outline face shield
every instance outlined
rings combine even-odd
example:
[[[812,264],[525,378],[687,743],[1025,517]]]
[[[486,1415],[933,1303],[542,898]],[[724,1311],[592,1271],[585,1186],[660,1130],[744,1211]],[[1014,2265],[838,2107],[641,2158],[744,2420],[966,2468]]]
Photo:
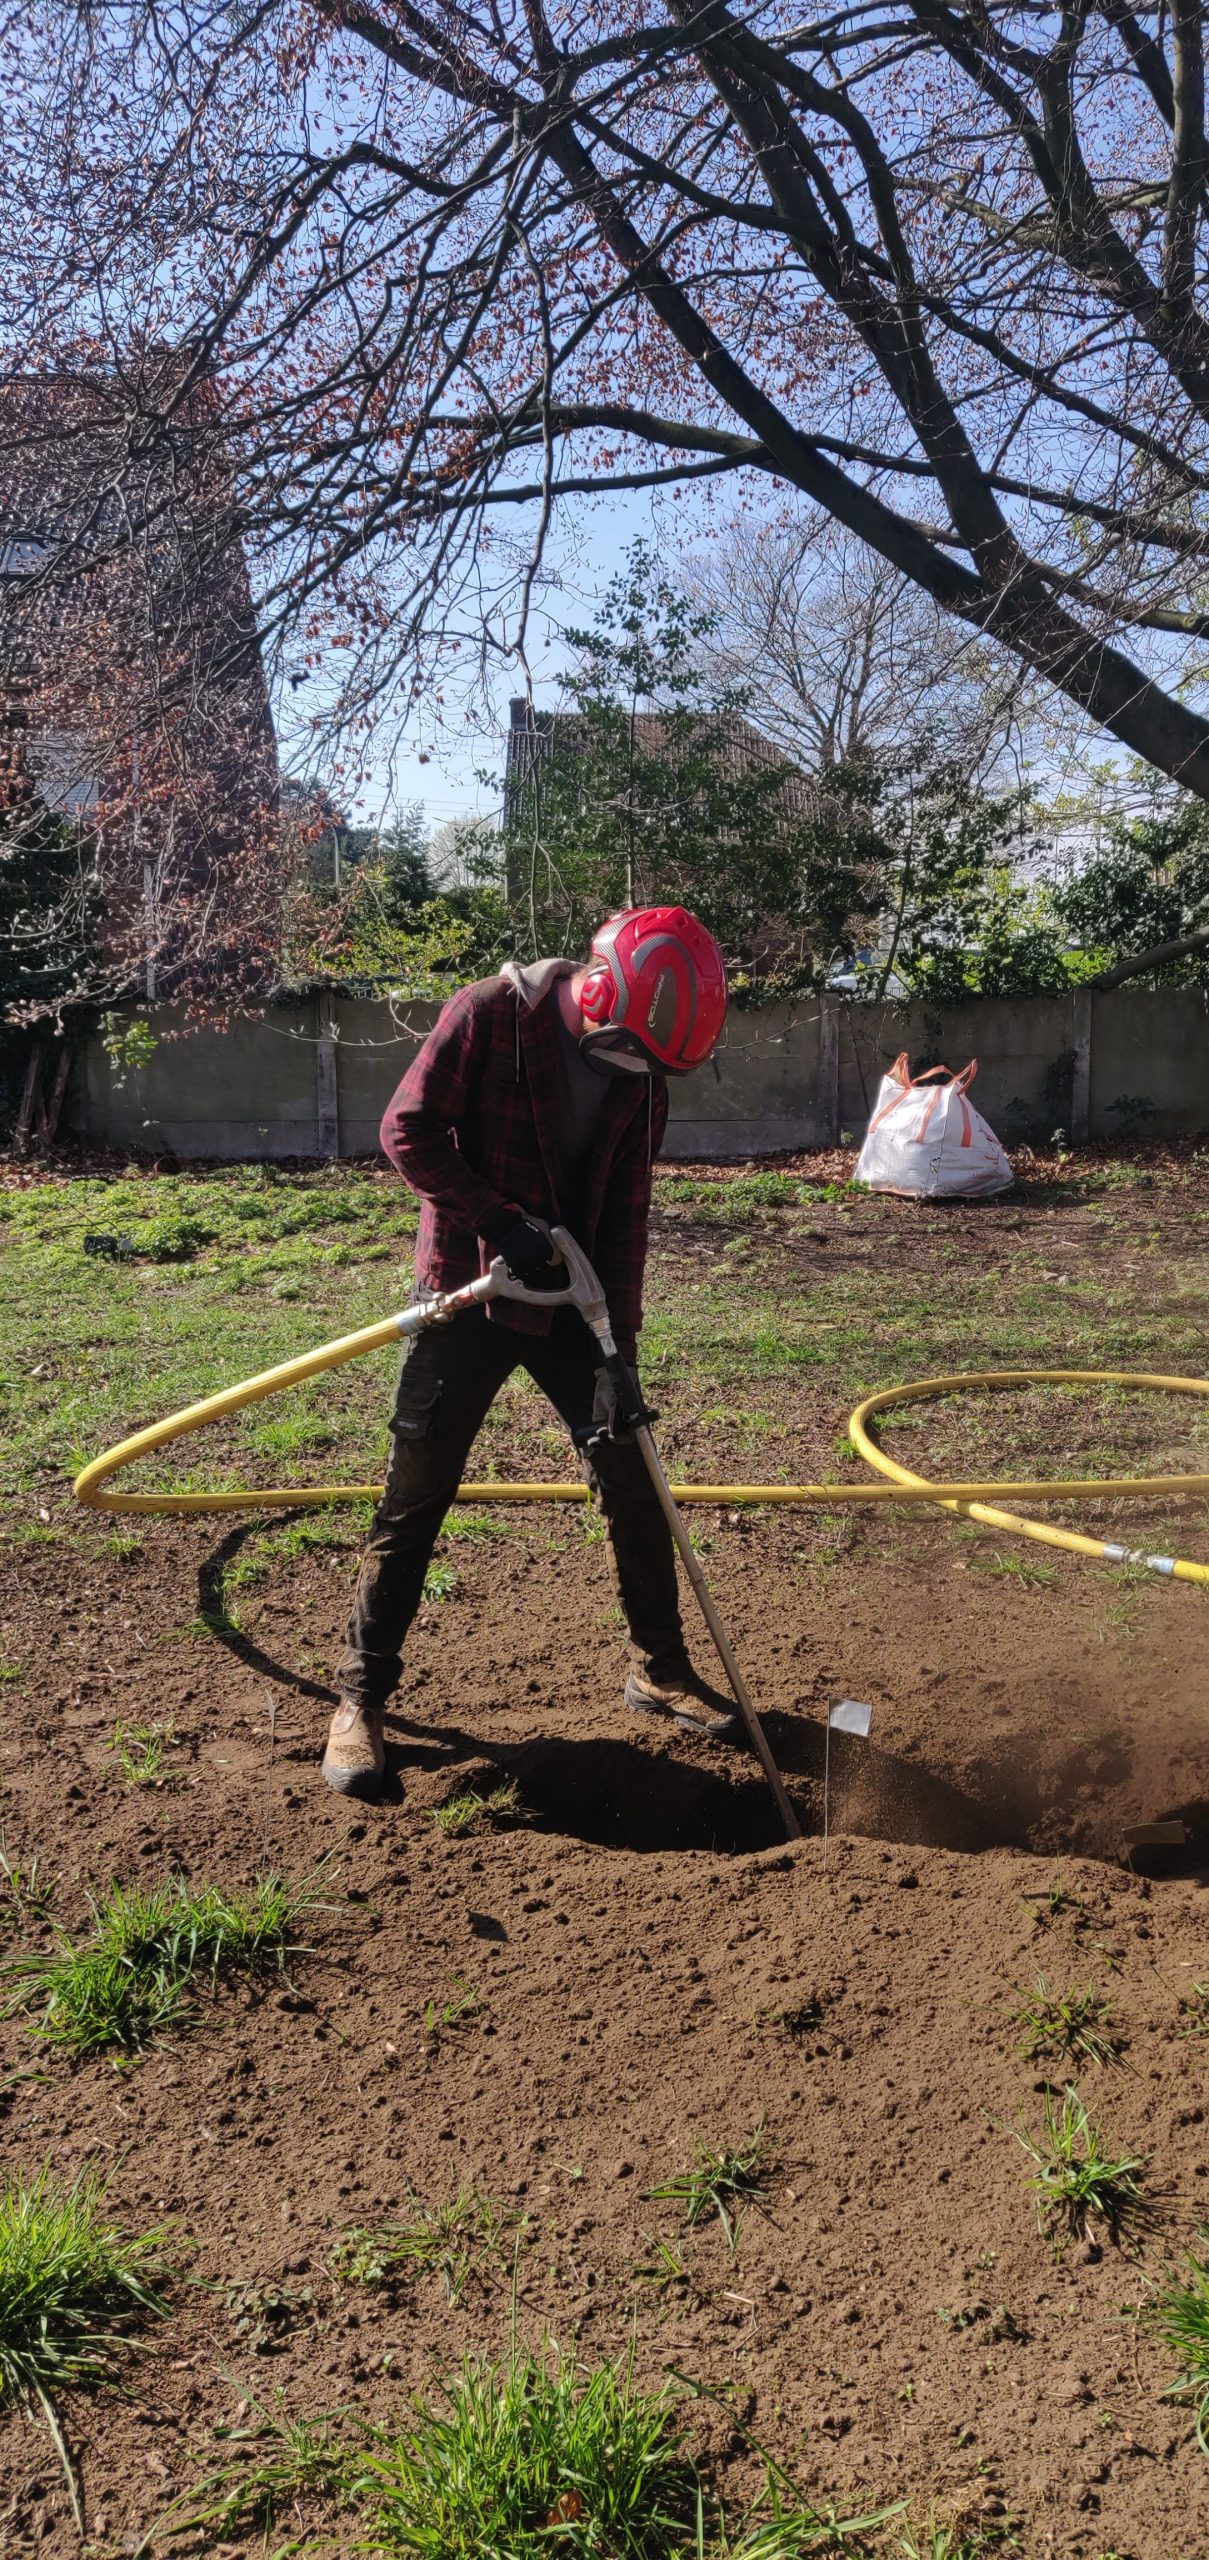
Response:
[[[623,1029],[606,1027],[588,1030],[580,1036],[580,1055],[589,1066],[603,1074],[618,1072],[648,1076],[652,1071],[652,1061],[636,1035]]]

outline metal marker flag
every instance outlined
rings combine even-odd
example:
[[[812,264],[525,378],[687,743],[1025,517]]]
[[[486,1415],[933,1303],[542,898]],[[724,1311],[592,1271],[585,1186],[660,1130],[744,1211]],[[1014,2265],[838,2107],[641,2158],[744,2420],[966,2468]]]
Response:
[[[871,1705],[844,1698],[829,1711],[825,1739],[824,1803],[824,1846],[823,1873],[829,1872],[829,1790],[830,1738],[832,1729],[864,1738],[869,1734],[873,1710]]]
[[[848,1699],[841,1700],[830,1712],[829,1726],[835,1730],[867,1737],[871,1728],[872,1709],[871,1705]]]

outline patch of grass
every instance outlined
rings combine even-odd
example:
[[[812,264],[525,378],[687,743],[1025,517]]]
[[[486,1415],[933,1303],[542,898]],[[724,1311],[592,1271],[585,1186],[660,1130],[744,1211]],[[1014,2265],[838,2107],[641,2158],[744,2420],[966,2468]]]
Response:
[[[1004,1556],[997,1551],[986,1557],[976,1552],[971,1561],[971,1569],[987,1573],[996,1578],[1010,1579],[1027,1589],[1052,1587],[1058,1579],[1056,1568],[1036,1562],[1024,1556],[1010,1555]]]
[[[164,1753],[176,1740],[174,1724],[169,1720],[146,1725],[126,1726],[118,1719],[104,1748],[116,1756],[124,1782],[131,1788],[161,1784]]]
[[[959,2523],[944,2523],[930,2518],[919,2526],[909,2526],[897,2537],[895,2547],[904,2560],[990,2560],[990,2555],[1020,2548],[1009,2524],[985,2527]]]
[[[1105,2065],[1119,2058],[1120,2040],[1111,2033],[1111,2012],[1108,2002],[1095,1989],[1073,1987],[1061,1995],[1052,1992],[1044,1974],[1038,1975],[1034,1993],[1023,1997],[1013,2013],[1013,2023],[1024,2030],[1020,2051],[1026,2060],[1079,2058]]]
[[[818,2034],[823,2028],[825,2021],[825,2005],[820,1997],[813,1995],[790,2007],[761,2009],[755,2013],[754,2025],[775,2029],[793,2040],[802,2040]]]
[[[199,1249],[215,1240],[215,1231],[205,1220],[171,1211],[165,1211],[134,1230],[133,1239],[137,1254],[155,1263],[190,1261]]]
[[[225,1586],[227,1578],[224,1574],[224,1587],[214,1600],[205,1602],[194,1618],[186,1623],[181,1632],[187,1636],[212,1636],[221,1640],[243,1634],[242,1623],[227,1601]]]
[[[297,1885],[270,1875],[245,1894],[212,1885],[197,1888],[178,1876],[156,1887],[114,1885],[93,1908],[93,1926],[80,1942],[55,1923],[52,1945],[9,1958],[0,1968],[0,1980],[10,1985],[4,2016],[42,2008],[31,2031],[52,2047],[78,2058],[106,2052],[127,2060],[166,2034],[192,2024],[199,2014],[197,1992],[242,1974],[283,1973],[289,1955],[303,1951],[291,1935],[300,1917],[320,1903],[317,1882]]]
[[[453,1597],[461,1586],[461,1577],[454,1567],[440,1560],[433,1560],[426,1571],[423,1587],[423,1601],[443,1604]]]
[[[738,1225],[754,1213],[850,1202],[855,1189],[847,1183],[814,1184],[771,1170],[717,1180],[671,1175],[657,1175],[653,1205],[658,1210],[674,1209],[686,1211],[695,1223],[711,1226]]]
[[[244,1590],[254,1588],[269,1579],[275,1559],[273,1541],[267,1536],[251,1540],[224,1569],[224,1588]]]
[[[312,2287],[287,2287],[268,2282],[232,2283],[227,2288],[227,2313],[232,2332],[258,2356],[276,2353],[296,2330],[312,2319],[314,2310],[314,2291]]]
[[[54,1882],[42,1876],[40,1860],[36,1854],[27,1864],[10,1857],[4,1835],[0,1832],[0,1928],[44,1924],[49,1916],[56,1889]]]
[[[694,2277],[670,2242],[661,2235],[653,2232],[644,2234],[648,2252],[647,2258],[635,2262],[632,2271],[635,2283],[662,2293],[675,2285],[683,2284],[696,2294],[698,2290]]]
[[[338,1508],[309,1512],[276,1530],[268,1541],[276,1554],[289,1561],[316,1550],[346,1550],[359,1544],[371,1525],[374,1505],[369,1500],[341,1504]]]
[[[669,2200],[683,2205],[685,2224],[693,2228],[714,2216],[722,2223],[732,2258],[736,2253],[740,2225],[747,2205],[765,2192],[765,2172],[768,2165],[764,2135],[763,2116],[746,2142],[714,2149],[699,2143],[690,2166],[647,2192],[648,2200]]]
[[[272,2410],[244,2394],[251,2421],[214,2431],[231,2447],[235,2458],[219,2464],[172,2503],[133,2550],[132,2560],[144,2560],[159,2542],[180,2537],[228,2545],[254,2533],[262,2537],[265,2551],[274,2525],[288,2516],[296,2521],[300,2501],[318,2506],[324,2513],[346,2511],[353,2501],[353,2464],[342,2411],[302,2420],[291,2418],[279,2399]],[[306,2547],[292,2537],[277,2547],[277,2560]]]
[[[778,1327],[760,1329],[749,1336],[744,1346],[747,1364],[764,1373],[825,1365],[827,1355],[814,1341],[789,1335]]]
[[[1178,1996],[1179,2026],[1177,2031],[1181,2037],[1209,2037],[1209,1983],[1194,1983]]]
[[[510,1536],[517,1534],[517,1525],[509,1521],[492,1519],[485,1515],[459,1511],[455,1508],[446,1516],[441,1533],[442,1538],[477,1543]]]
[[[1189,2250],[1183,2280],[1171,2282],[1160,2291],[1147,2317],[1150,2323],[1183,2368],[1177,2381],[1169,2386],[1164,2396],[1189,2400],[1193,2405],[1198,2446],[1209,2457],[1209,2259]],[[1209,2243],[1209,2225],[1204,2225],[1199,2235],[1202,2245]]]
[[[1046,1926],[1068,1915],[1076,1930],[1088,1926],[1093,1916],[1083,1896],[1067,1889],[1060,1872],[1055,1874],[1047,1888],[1040,1892],[1028,1892],[1022,1898],[1026,1904],[1035,1906],[1034,1917]]]
[[[671,2388],[645,2393],[635,2385],[631,2360],[585,2372],[559,2353],[542,2360],[519,2352],[501,2366],[468,2360],[439,2396],[416,2395],[404,2432],[359,2465],[358,2484],[372,2513],[374,2538],[387,2550],[420,2560],[545,2560],[552,2549],[616,2560],[663,2560],[689,2550],[697,2500],[696,2475],[682,2448]]]
[[[424,2029],[428,2035],[436,2037],[442,2032],[458,2031],[482,2013],[483,2003],[475,1987],[455,1978],[450,1995],[441,2006],[434,1998],[427,2001],[424,2010]]]
[[[33,2178],[12,2173],[0,2191],[0,2401],[12,2397],[42,2411],[66,2475],[79,2531],[84,2532],[81,2499],[62,2433],[57,2404],[63,2392],[113,2384],[139,2325],[168,2311],[159,2287],[168,2274],[162,2233],[130,2237],[107,2216],[105,2186],[95,2172],[83,2172],[70,2184],[56,2178],[48,2162]]]
[[[442,1832],[449,1838],[461,1838],[482,1830],[484,1826],[510,1827],[523,1823],[527,1816],[515,1781],[509,1781],[494,1790],[486,1798],[472,1788],[464,1789],[433,1810],[432,1818]]]
[[[229,2455],[167,2508],[131,2554],[141,2560],[167,2539],[188,2536],[193,2547],[256,2543],[282,2560],[291,2552],[370,2550],[419,2560],[547,2560],[552,2551],[572,2560],[823,2560],[823,2554],[873,2560],[873,2540],[905,2519],[903,2501],[857,2517],[816,2505],[743,2429],[728,2393],[678,2377],[654,2391],[635,2384],[633,2355],[588,2369],[549,2343],[536,2355],[516,2349],[501,2363],[469,2358],[445,2384],[417,2391],[401,2426],[375,2427],[350,2408],[303,2422],[291,2418],[279,2395],[271,2409],[245,2392],[240,2424],[220,2431]],[[708,2397],[731,2418],[759,2469],[762,2482],[741,2514],[729,2514],[686,2443],[680,2412],[685,2397]],[[928,2525],[923,2540],[894,2539],[903,2560],[982,2560],[1010,2529],[939,2538],[947,2529]]]
[[[331,1447],[333,1434],[328,1424],[304,1412],[279,1414],[266,1418],[261,1417],[242,1425],[243,1433],[252,1448],[266,1458],[287,1460]]]
[[[387,2289],[430,2275],[440,2276],[448,2303],[459,2303],[471,2281],[482,2284],[506,2269],[513,2250],[527,2226],[523,2217],[468,2187],[436,2206],[426,2205],[412,2193],[410,2218],[373,2230],[357,2227],[345,2231],[332,2258],[333,2271],[340,2281]]]
[[[1128,1592],[1119,1600],[1110,1604],[1097,1631],[1099,1640],[1104,1642],[1111,1634],[1129,1634],[1135,1629],[1140,1599],[1140,1595]]]
[[[145,1541],[140,1534],[116,1527],[101,1540],[101,1550],[119,1562],[126,1562],[143,1551]]]
[[[1071,2238],[1086,2236],[1091,2222],[1102,2223],[1114,2243],[1131,2234],[1147,2218],[1149,2207],[1138,2178],[1149,2155],[1110,2155],[1075,2086],[1067,2084],[1059,2107],[1052,2092],[1045,2096],[1043,2136],[1036,2138],[1023,2126],[1016,2128],[1016,2138],[1035,2167],[1026,2184],[1036,2197],[1039,2227],[1059,2230]]]
[[[311,1513],[252,1538],[226,1570],[225,1582],[234,1588],[252,1587],[266,1580],[279,1562],[291,1563],[312,1551],[346,1550],[356,1546],[370,1522],[372,1505],[341,1506],[339,1513]]]

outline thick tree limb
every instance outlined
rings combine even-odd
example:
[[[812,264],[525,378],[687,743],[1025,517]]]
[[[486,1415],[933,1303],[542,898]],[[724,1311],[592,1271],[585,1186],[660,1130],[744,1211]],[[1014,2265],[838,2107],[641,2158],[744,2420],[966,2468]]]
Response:
[[[1154,946],[1140,954],[1131,955],[1087,982],[1097,991],[1111,989],[1131,978],[1209,948],[1209,926]]]

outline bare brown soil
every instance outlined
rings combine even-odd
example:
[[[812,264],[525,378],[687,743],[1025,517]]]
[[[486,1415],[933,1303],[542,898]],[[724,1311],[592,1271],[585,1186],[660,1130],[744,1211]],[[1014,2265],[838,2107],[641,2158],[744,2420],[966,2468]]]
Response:
[[[701,1515],[707,1569],[812,1836],[791,1852],[747,1758],[627,1721],[619,1699],[625,1659],[603,1552],[562,1517],[525,1515],[506,1539],[457,1549],[458,1593],[420,1621],[380,1808],[341,1807],[318,1783],[317,1763],[353,1558],[338,1550],[305,1554],[238,1596],[242,1633],[192,1633],[254,1529],[157,1522],[125,1563],[83,1545],[20,1547],[2,1559],[13,1647],[39,1667],[0,1741],[0,1817],[11,1853],[40,1855],[77,1920],[90,1885],[165,1871],[249,1881],[265,1858],[300,1875],[330,1857],[331,1901],[289,1989],[225,1996],[202,2028],[128,2072],[45,2059],[9,2024],[0,2097],[9,2162],[107,2163],[115,2205],[134,2227],[171,2219],[190,2279],[123,2399],[72,2406],[96,2553],[125,2554],[231,2420],[241,2385],[309,2411],[355,2402],[383,2421],[469,2349],[503,2352],[511,2326],[507,2279],[448,2307],[435,2278],[391,2296],[336,2285],[328,2264],[338,2234],[470,2181],[530,2218],[519,2272],[519,2331],[611,2355],[636,2336],[639,2370],[734,2387],[742,2418],[822,2496],[855,2507],[909,2494],[946,2512],[1015,2519],[1027,2560],[1207,2560],[1209,2472],[1184,2409],[1160,2398],[1174,2368],[1137,2316],[1209,2208],[1209,2042],[1181,2035],[1180,1993],[1209,1974],[1205,1602],[1194,1589],[1131,1585],[1117,1622],[1110,1586],[1071,1561],[1045,1589],[990,1575],[939,1518],[842,1520],[828,1549],[798,1516]],[[1013,2123],[1041,2124],[1041,2071],[1022,2059],[1011,2011],[1037,1976],[1102,1986],[1125,2042],[1118,2065],[1080,2071],[1080,2087],[1120,2148],[1144,2150],[1158,2215],[1142,2254],[1054,2247],[1038,2233]],[[763,2117],[774,2165],[766,2208],[748,2213],[733,2262],[718,2226],[689,2234],[645,2192],[687,2162],[695,2139],[737,2141]],[[0,2428],[0,2553],[64,2555],[76,2546],[47,2438],[16,2414]],[[880,1203],[878,1241],[915,1274],[968,1230],[971,1252],[1008,1251],[1014,1205],[943,1225]],[[532,1820],[524,1828],[451,1841],[429,1817],[457,1786],[515,1780]],[[802,1471],[827,1473],[844,1415],[809,1372],[761,1386],[761,1405],[792,1399]],[[175,1721],[174,1783],[132,1793],[105,1745],[116,1717]],[[873,1702],[870,1744],[835,1743],[831,1874],[819,1840],[824,1715],[845,1694]],[[286,2287],[297,2319],[266,2355],[238,2328],[234,2284]],[[662,1439],[677,1473],[719,1472],[718,1434],[678,1409],[670,1386]],[[1127,1825],[1182,1814],[1191,1848],[1142,1875],[1120,1863]],[[655,2232],[676,2243],[688,2275],[660,2289],[641,2279]],[[1146,1198],[1122,1203],[1113,1264],[1155,1221]],[[713,2405],[695,2433],[723,2468],[740,2450]],[[1055,1261],[1072,1238],[1085,1274],[1098,1246],[1046,1209]],[[718,1248],[687,1225],[674,1238],[679,1265],[708,1267]],[[481,2003],[464,2025],[424,2027],[461,1984]],[[827,1251],[849,1255],[855,1292],[872,1230],[857,1220]],[[819,2024],[795,2036],[774,2020],[817,1999]]]

